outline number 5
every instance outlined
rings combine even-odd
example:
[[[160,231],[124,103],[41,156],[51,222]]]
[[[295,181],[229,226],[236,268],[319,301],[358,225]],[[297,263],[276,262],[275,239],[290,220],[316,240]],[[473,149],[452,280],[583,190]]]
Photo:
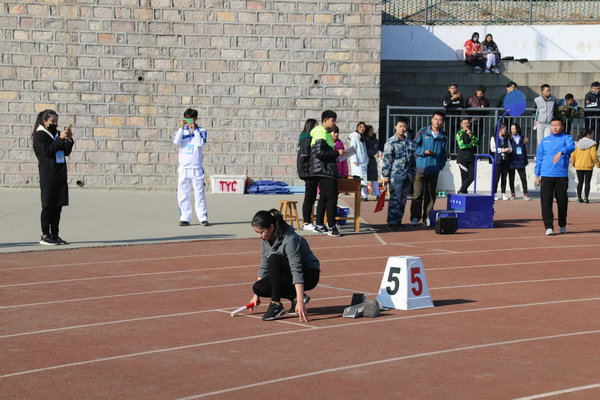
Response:
[[[412,287],[412,291],[415,296],[417,296],[421,295],[423,289],[423,285],[421,279],[416,275],[420,272],[420,268],[411,268],[411,283],[417,285]]]
[[[388,282],[393,282],[394,286],[393,287],[395,288],[386,287],[387,294],[394,295],[398,292],[400,285],[399,279],[395,276],[393,275],[398,274],[401,272],[401,268],[393,267],[389,270],[388,278]]]

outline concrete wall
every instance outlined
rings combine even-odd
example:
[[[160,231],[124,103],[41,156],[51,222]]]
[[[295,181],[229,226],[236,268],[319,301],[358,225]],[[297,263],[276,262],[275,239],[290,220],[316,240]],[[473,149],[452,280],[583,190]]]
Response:
[[[600,42],[597,38],[600,34],[600,25],[495,25],[477,26],[440,25],[422,26],[400,25],[387,25],[382,28],[382,48],[381,59],[386,60],[435,60],[440,61],[457,59],[457,50],[462,57],[462,50],[465,42],[470,39],[473,32],[478,32],[480,36],[480,42],[484,40],[486,34],[491,33],[503,56],[513,56],[517,58],[527,58],[531,61],[551,61],[566,60],[570,61],[587,60],[598,60],[598,54],[600,50]]]
[[[205,167],[207,174],[247,174],[254,179],[280,179],[291,183],[296,181],[295,159],[297,138],[306,118],[319,118],[324,109],[337,110],[341,132],[351,132],[357,121],[364,120],[378,126],[381,13],[379,0],[300,1],[204,0],[111,0],[95,1],[54,0],[6,2],[0,3],[0,50],[0,186],[37,186],[37,165],[31,146],[30,136],[36,113],[47,108],[56,109],[60,115],[59,126],[73,124],[76,146],[68,162],[70,184],[80,179],[89,187],[156,189],[176,187],[177,154],[170,139],[185,108],[193,107],[200,111],[199,123],[209,131],[208,144],[205,149]]]

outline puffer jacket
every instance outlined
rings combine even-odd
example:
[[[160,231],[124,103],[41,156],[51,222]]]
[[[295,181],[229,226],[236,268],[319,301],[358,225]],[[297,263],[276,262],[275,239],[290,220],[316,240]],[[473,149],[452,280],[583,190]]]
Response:
[[[299,144],[297,156],[297,165],[298,175],[300,179],[304,180],[310,177],[309,169],[310,165],[310,156],[311,142],[312,138],[308,133],[302,132],[299,138]]]
[[[309,171],[311,176],[331,178],[338,178],[337,159],[339,153],[335,150],[331,135],[321,124],[312,130],[310,134],[312,138],[310,156],[310,166]]]
[[[571,160],[572,164],[576,170],[592,170],[595,164],[596,168],[600,168],[600,163],[596,154],[597,148],[597,143],[591,139],[586,137],[581,139],[575,143],[576,145],[575,151],[571,154]]]

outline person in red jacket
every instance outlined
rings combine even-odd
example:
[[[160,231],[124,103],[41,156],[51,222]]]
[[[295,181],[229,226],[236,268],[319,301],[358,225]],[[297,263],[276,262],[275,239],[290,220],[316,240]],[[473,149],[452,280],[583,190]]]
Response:
[[[482,53],[482,49],[481,44],[479,41],[479,32],[474,32],[471,38],[465,42],[464,48],[465,52],[465,62],[469,65],[474,66],[474,73],[481,73],[485,65],[485,60]]]

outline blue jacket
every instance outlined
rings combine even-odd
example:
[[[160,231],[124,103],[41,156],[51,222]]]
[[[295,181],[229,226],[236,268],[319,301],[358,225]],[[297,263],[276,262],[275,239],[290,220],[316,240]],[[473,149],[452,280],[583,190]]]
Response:
[[[570,158],[571,153],[575,150],[575,145],[572,137],[561,132],[560,134],[552,134],[543,138],[537,149],[535,171],[535,177],[567,177]],[[559,151],[562,153],[558,163],[554,164],[553,158]]]
[[[511,146],[512,148],[510,168],[513,169],[520,169],[525,168],[528,164],[527,153],[527,149],[522,136],[520,136],[519,144],[517,144],[513,137],[511,140]]]
[[[437,174],[444,168],[447,157],[447,136],[440,130],[437,137],[434,138],[434,136],[430,126],[428,126],[419,130],[415,139],[415,152],[417,157],[416,164],[416,170],[417,174],[432,175]],[[427,149],[436,153],[434,156],[424,154]]]

